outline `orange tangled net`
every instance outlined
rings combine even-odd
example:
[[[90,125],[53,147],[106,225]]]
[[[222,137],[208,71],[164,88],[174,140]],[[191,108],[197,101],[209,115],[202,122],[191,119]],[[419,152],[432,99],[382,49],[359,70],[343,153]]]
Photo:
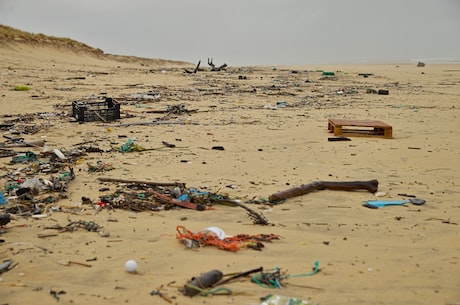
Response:
[[[243,247],[251,248],[260,251],[264,246],[262,242],[270,242],[275,239],[280,239],[278,235],[272,234],[258,234],[256,235],[240,234],[231,237],[227,237],[223,239],[219,239],[215,234],[209,232],[203,231],[194,233],[187,229],[183,226],[176,226],[177,233],[176,238],[180,240],[192,240],[197,242],[201,246],[205,246],[210,245],[215,246],[223,250],[235,252],[239,250]]]

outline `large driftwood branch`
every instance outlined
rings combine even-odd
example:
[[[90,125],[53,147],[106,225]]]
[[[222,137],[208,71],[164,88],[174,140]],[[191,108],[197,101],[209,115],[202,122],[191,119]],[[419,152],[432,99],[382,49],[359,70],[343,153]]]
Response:
[[[211,58],[212,59],[208,58],[208,65],[212,67],[213,68],[215,68],[215,64],[213,64],[213,59]]]
[[[218,67],[217,68],[213,62],[213,61],[212,57],[210,60],[208,57],[208,65],[211,66],[211,71],[220,71],[224,70],[225,71],[228,65],[225,63]]]
[[[367,181],[359,181],[341,182],[337,182],[317,181],[299,186],[275,193],[269,196],[269,202],[276,202],[284,200],[289,198],[307,194],[314,191],[327,189],[332,190],[343,190],[347,191],[356,190],[366,190],[372,193],[377,192],[378,188],[378,180],[371,180]]]
[[[200,59],[197,65],[194,70],[192,70],[184,69],[186,73],[193,74],[193,73],[197,73],[198,70],[201,63],[201,61]]]

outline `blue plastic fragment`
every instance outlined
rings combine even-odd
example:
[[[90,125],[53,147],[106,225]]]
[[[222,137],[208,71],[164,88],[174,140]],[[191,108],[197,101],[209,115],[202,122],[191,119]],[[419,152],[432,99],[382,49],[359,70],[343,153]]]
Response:
[[[4,193],[2,192],[0,192],[0,204],[6,204],[8,202],[8,198],[4,196]]]
[[[367,200],[369,201],[365,201],[365,206],[375,208],[379,208],[392,205],[402,205],[409,202],[410,201],[404,200]]]

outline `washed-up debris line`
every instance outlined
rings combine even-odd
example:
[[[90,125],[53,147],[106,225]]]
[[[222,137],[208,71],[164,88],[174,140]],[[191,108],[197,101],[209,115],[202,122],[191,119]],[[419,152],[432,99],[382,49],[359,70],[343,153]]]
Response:
[[[40,153],[35,153],[31,151],[19,152],[11,156],[10,164],[22,166],[7,173],[3,178],[7,180],[2,195],[7,203],[3,207],[4,213],[26,215],[38,215],[53,211],[82,211],[86,207],[67,207],[58,205],[59,200],[67,197],[67,187],[75,178],[74,165],[81,163],[88,151],[101,152],[91,145],[87,150],[82,145],[79,149],[68,150],[63,148],[44,151]],[[198,211],[209,210],[215,204],[222,204],[241,207],[246,210],[254,224],[267,225],[268,221],[265,217],[236,200],[222,194],[199,190],[194,188],[186,188],[185,183],[174,182],[170,183],[156,183],[145,181],[128,181],[117,179],[108,179],[100,178],[101,181],[122,183],[115,192],[102,194],[93,204],[92,199],[82,198],[82,203],[91,205],[97,212],[103,209],[124,209],[138,212],[167,210],[179,207],[193,209]],[[104,172],[113,169],[112,163],[100,161],[94,162],[87,162],[88,172]],[[42,175],[51,175],[46,177]]]
[[[7,114],[0,116],[3,120],[0,123],[0,129],[3,133],[3,137],[9,140],[3,143],[2,142],[2,146],[16,142],[22,138],[14,136],[21,135],[33,135],[43,130],[49,129],[52,125],[55,120],[60,120],[68,117],[65,112],[39,112],[37,113],[29,113],[25,114],[11,115]]]
[[[34,215],[46,213],[47,210],[50,204],[54,204],[61,199],[67,197],[66,191],[68,186],[75,178],[75,174],[72,167],[65,171],[59,171],[59,176],[51,175],[49,179],[35,176],[24,180],[21,178],[8,181],[5,186],[5,192],[7,195],[8,201],[5,205],[4,209],[6,213],[24,215]]]
[[[290,275],[287,271],[282,270],[278,267],[268,270],[266,270],[262,267],[254,268],[246,271],[224,274],[219,269],[215,269],[202,273],[198,276],[195,276],[188,280],[183,287],[179,287],[178,290],[185,296],[194,297],[200,295],[200,296],[221,295],[231,295],[235,293],[229,288],[222,285],[229,284],[236,280],[241,281],[251,275],[250,281],[264,288],[277,288],[282,289],[287,286],[286,279],[292,278],[312,276],[320,272],[319,261],[315,261],[313,269],[311,272]],[[309,304],[297,299],[287,297],[283,297],[283,302],[267,302],[262,304]],[[158,295],[158,290],[153,290],[151,295]],[[271,299],[271,294],[262,299]]]
[[[93,221],[87,221],[83,220],[71,221],[70,219],[68,224],[64,226],[57,224],[53,226],[47,227],[44,228],[47,229],[54,229],[59,231],[60,232],[73,232],[80,228],[82,228],[90,232],[98,232],[101,228],[102,227]]]
[[[131,102],[133,101],[137,103],[142,102],[157,102],[161,100],[162,96],[161,94],[151,90],[147,92],[143,93],[136,93],[125,96],[124,98],[127,102]]]
[[[0,191],[3,199],[2,208],[5,213],[24,215],[36,215],[46,213],[50,206],[67,197],[67,189],[69,185],[75,178],[74,167],[80,158],[87,153],[79,150],[67,150],[63,148],[59,149],[46,149],[39,153],[28,150],[20,152],[16,150],[2,156],[11,158],[9,164],[14,167],[8,170],[0,179],[3,183],[3,187]]]
[[[59,206],[57,201],[67,197],[67,187],[75,178],[74,166],[85,161],[87,153],[97,153],[106,152],[93,144],[83,143],[78,143],[76,149],[46,149],[39,153],[28,150],[21,152],[3,149],[4,157],[11,157],[10,164],[20,166],[3,175],[4,183],[4,190],[1,194],[5,199],[4,212],[12,214],[29,215],[45,214],[50,211],[82,211],[85,207],[74,208]],[[215,204],[219,204],[244,208],[254,224],[268,225],[269,221],[262,215],[251,209],[239,201],[217,192],[202,191],[194,188],[186,188],[185,183],[158,183],[118,179],[108,179],[98,178],[104,182],[113,182],[122,183],[115,192],[102,194],[94,203],[88,197],[81,202],[89,204],[98,211],[105,209],[124,209],[138,212],[147,211],[160,211],[179,207],[193,209],[198,211],[209,210]],[[111,163],[99,160],[94,162],[87,162],[88,172],[92,173],[109,171],[114,168]],[[129,141],[120,147],[119,151],[123,152],[132,151],[133,145],[141,151],[148,149],[136,146],[134,142]],[[163,141],[163,146],[157,149],[176,146]],[[123,149],[124,145],[130,149]]]
[[[146,181],[140,181],[99,177],[100,182],[113,182],[121,184],[116,191],[110,194],[101,195],[97,206],[110,209],[125,209],[138,212],[147,211],[155,211],[168,210],[177,207],[183,207],[200,211],[211,209],[213,205],[218,204],[244,208],[254,224],[265,225],[269,225],[269,222],[264,215],[258,213],[236,199],[233,199],[226,195],[215,192],[202,191],[195,188],[187,188],[185,183],[179,182],[172,182],[166,183]]]
[[[198,110],[188,110],[185,104],[175,104],[173,105],[168,105],[166,110],[156,110],[145,111],[148,113],[164,113],[166,114],[162,117],[156,119],[160,121],[169,120],[176,117],[180,115],[191,115],[192,112],[196,112]]]
[[[278,288],[282,289],[284,285],[282,281],[286,279],[297,277],[301,277],[312,276],[320,271],[319,265],[319,261],[315,261],[315,263],[312,271],[307,273],[298,274],[290,275],[285,271],[284,271],[278,267],[276,267],[271,270],[266,270],[259,272],[261,273],[255,274],[252,278],[252,282],[262,287],[269,288]]]

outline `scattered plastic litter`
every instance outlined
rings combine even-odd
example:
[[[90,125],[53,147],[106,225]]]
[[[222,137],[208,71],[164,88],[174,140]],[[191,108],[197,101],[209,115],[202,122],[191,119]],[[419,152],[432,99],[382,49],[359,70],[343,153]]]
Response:
[[[12,267],[12,262],[14,262],[10,259],[6,259],[8,260],[4,260],[0,265],[0,274],[5,273],[3,272],[9,271]]]
[[[363,205],[366,207],[373,208],[379,208],[388,206],[403,205],[409,203],[416,205],[421,205],[425,204],[425,200],[416,198],[410,198],[406,200],[369,200],[365,201]]]
[[[24,164],[37,160],[37,156],[33,152],[29,151],[28,152],[22,153],[20,153],[13,157],[11,161],[11,164],[21,163]]]
[[[69,207],[57,204],[59,200],[66,197],[67,186],[75,179],[73,165],[87,162],[89,177],[115,168],[112,163],[101,160],[104,153],[117,152],[125,153],[161,149],[178,149],[178,145],[162,141],[162,147],[148,148],[139,145],[134,138],[130,138],[124,143],[117,143],[114,127],[137,125],[174,124],[193,124],[190,115],[194,110],[188,110],[185,104],[168,105],[166,109],[154,110],[144,104],[161,100],[162,95],[154,90],[150,92],[130,94],[127,100],[134,100],[136,109],[126,112],[137,113],[163,113],[164,117],[151,119],[146,123],[108,124],[97,124],[103,131],[98,137],[102,144],[110,142],[111,150],[100,149],[95,143],[81,142],[78,149],[72,150],[63,147],[19,152],[13,150],[1,149],[1,156],[11,158],[10,167],[19,167],[5,174],[6,181],[4,192],[0,192],[0,205],[4,214],[0,214],[0,226],[6,225],[12,220],[16,221],[19,217],[10,217],[9,213],[32,218],[43,223],[51,218],[40,220],[58,211],[76,214],[86,210],[85,215],[91,215],[87,209],[92,207],[94,214],[104,210],[121,209],[137,212],[187,208],[198,211],[212,210],[215,204],[244,208],[254,224],[268,225],[268,220],[238,200],[219,193],[184,187],[186,183],[160,183],[128,181],[121,181],[116,190],[111,192],[109,187],[97,188],[103,193],[94,200],[84,197],[77,206]],[[309,85],[315,93],[306,97],[296,104],[293,99],[299,95],[297,86],[300,82],[293,85],[291,81],[273,79],[274,85],[265,86],[253,84],[246,92],[261,94],[265,93],[278,96],[268,100],[285,99],[289,101],[279,100],[274,105],[268,104],[265,109],[277,109],[289,107],[340,107],[341,103],[337,100],[348,94],[359,94],[363,87],[347,88],[338,85],[329,91],[314,79]],[[176,226],[176,239],[182,242],[189,248],[213,246],[223,250],[235,252],[245,248],[261,251],[268,244],[281,237],[274,234],[239,234],[231,236],[218,226],[209,226],[193,232],[182,226]],[[377,192],[378,184],[376,180],[364,181],[336,182],[317,181],[272,194],[268,200],[247,200],[246,203],[264,203],[272,206],[289,198],[324,189],[341,190],[363,190],[373,193]],[[31,116],[25,116],[3,124],[8,128],[15,127],[10,136],[4,135],[7,140],[2,147],[26,147],[31,150],[45,146],[44,137],[27,141],[20,136],[35,134],[43,128],[50,128],[50,120],[66,116],[61,114],[43,113],[34,115],[44,121],[39,124],[30,124]],[[120,119],[120,104],[111,97],[93,103],[89,101],[76,101],[72,103],[72,116],[80,122],[100,121],[105,122]],[[218,285],[229,281],[220,270],[214,269],[189,280],[182,290],[185,296],[232,294],[231,290]],[[315,275],[320,270],[318,260],[312,272],[290,275],[279,267],[267,270],[260,268],[231,275],[231,279],[256,273],[250,281],[264,288],[284,288],[286,279]],[[97,233],[101,236],[109,236],[98,223],[87,219],[71,221],[66,225],[40,226],[40,228],[56,230],[60,233],[84,230]],[[301,305],[309,302],[292,297],[271,294],[263,298],[261,305]],[[242,88],[211,86],[207,85],[185,90],[181,93],[205,95],[209,94],[222,95],[230,90],[247,90]],[[364,205],[371,208],[379,208],[392,205],[403,205],[407,203],[422,205],[426,201],[416,198],[405,200],[368,200]],[[169,298],[161,290],[163,285],[151,292],[170,303],[176,302],[175,298]],[[137,272],[138,264],[131,260],[125,263],[125,270],[131,273]],[[13,261],[5,260],[0,266],[0,273],[11,270]],[[336,73],[319,70],[325,78],[319,80],[337,80]],[[226,183],[226,187],[233,190],[237,188],[243,189],[241,182]],[[59,264],[66,266],[74,264],[89,267],[89,264],[63,260]],[[212,71],[225,71],[227,64],[217,67],[208,59]],[[50,294],[57,300],[66,291],[60,290],[50,290]],[[390,91],[369,89],[368,93],[388,95]],[[351,141],[344,137],[332,137],[327,141]],[[122,165],[116,164],[118,170],[132,160],[126,155]],[[29,91],[29,86],[15,86],[15,91]],[[125,135],[118,135],[118,139],[127,138],[130,132],[125,130]],[[194,96],[189,99],[184,99],[177,93],[175,100],[193,100]],[[87,153],[98,153],[98,158],[87,157]],[[224,146],[212,146],[213,150],[225,150]],[[359,76],[368,77],[374,74],[366,73]],[[238,79],[247,80],[246,76],[240,75]],[[315,100],[326,95],[329,99]],[[179,120],[173,121],[180,115],[186,115]],[[174,96],[167,91],[164,96]],[[143,143],[150,143],[151,137]]]
[[[127,142],[123,144],[120,148],[120,152],[124,153],[129,152],[138,151],[136,152],[144,151],[145,149],[145,148],[137,144],[135,144],[135,140],[131,138],[129,138]]]
[[[312,276],[320,271],[319,266],[319,261],[315,261],[314,268],[312,272],[301,274],[289,275],[284,271],[283,271],[278,267],[273,268],[272,270],[264,271],[254,275],[252,278],[252,282],[257,284],[262,287],[267,288],[283,288],[284,284],[281,282],[285,279],[297,277],[301,277]]]
[[[305,305],[310,304],[309,302],[304,300],[286,296],[269,294],[268,296],[264,297],[262,301],[259,305]]]

